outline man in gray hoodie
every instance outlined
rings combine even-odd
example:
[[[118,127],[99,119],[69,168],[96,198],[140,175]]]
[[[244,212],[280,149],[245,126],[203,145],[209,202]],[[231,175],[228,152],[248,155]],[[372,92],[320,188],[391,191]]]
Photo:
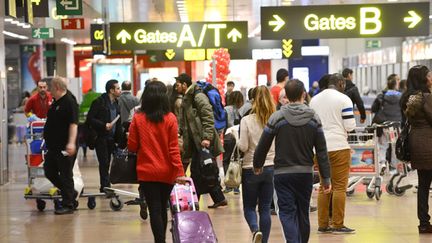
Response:
[[[278,199],[279,213],[279,217],[282,224],[286,242],[308,242],[310,232],[309,209],[313,183],[313,163],[314,154],[313,149],[315,149],[320,173],[322,179],[321,183],[325,193],[330,192],[330,167],[327,152],[326,143],[320,120],[316,113],[306,105],[304,103],[305,93],[303,84],[300,80],[294,79],[286,83],[285,90],[289,103],[273,114],[270,118],[267,125],[264,130],[254,154],[254,169],[256,174],[261,172],[267,153],[275,137],[275,147],[276,153],[274,161],[274,184]]]

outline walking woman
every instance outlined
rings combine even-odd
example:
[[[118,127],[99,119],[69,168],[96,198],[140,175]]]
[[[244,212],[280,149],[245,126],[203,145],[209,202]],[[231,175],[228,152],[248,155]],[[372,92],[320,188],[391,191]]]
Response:
[[[274,146],[274,141],[266,158],[263,171],[260,175],[255,175],[253,169],[253,160],[255,149],[258,143],[264,128],[270,117],[275,111],[275,106],[270,92],[267,87],[263,86],[256,87],[256,95],[252,107],[251,115],[246,116],[241,120],[240,131],[240,138],[238,144],[239,149],[245,153],[243,161],[242,179],[243,201],[244,216],[253,234],[253,242],[260,242],[267,243],[269,237],[271,225],[271,220],[270,207],[273,195],[273,161],[275,153]],[[258,202],[259,220],[259,224],[257,219],[256,208]]]
[[[155,242],[160,243],[165,242],[165,238],[167,225],[167,213],[166,206],[175,181],[184,182],[184,173],[179,150],[177,134],[178,134],[178,127],[175,115],[169,111],[169,104],[166,85],[159,81],[149,82],[144,91],[141,100],[141,106],[138,111],[133,117],[129,130],[128,145],[129,151],[137,153],[137,176],[140,183],[140,189],[146,199],[150,214],[150,222]]]
[[[430,90],[432,86],[432,72],[426,66],[418,65],[413,67],[409,70],[407,82],[407,90],[403,95],[401,99],[401,108],[411,126],[409,137],[409,144],[411,156],[411,164],[414,169],[417,169],[418,177],[417,208],[417,215],[420,223],[418,229],[420,234],[427,233],[432,233],[432,227],[430,223],[430,216],[428,211],[429,207],[429,191],[432,180],[432,149],[429,144],[432,144],[432,98]]]

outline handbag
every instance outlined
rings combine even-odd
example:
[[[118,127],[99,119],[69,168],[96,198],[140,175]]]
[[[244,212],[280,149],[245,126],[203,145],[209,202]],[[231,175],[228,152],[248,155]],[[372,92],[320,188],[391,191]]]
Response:
[[[208,188],[212,188],[220,185],[219,173],[219,169],[216,161],[208,149],[204,148],[200,150],[200,182]]]
[[[395,151],[396,157],[401,161],[406,162],[410,162],[411,158],[410,154],[409,141],[409,135],[411,128],[410,124],[409,124],[408,120],[407,120],[404,125],[400,134],[396,142]]]
[[[113,160],[111,164],[110,173],[110,182],[113,184],[138,184],[136,166],[137,161],[137,157],[135,153],[130,153],[127,149],[121,150],[120,149],[115,152],[113,156]]]
[[[225,186],[231,188],[235,188],[239,187],[241,183],[242,165],[242,159],[241,161],[239,150],[237,145],[236,145],[231,156],[230,161],[225,177],[224,182]]]

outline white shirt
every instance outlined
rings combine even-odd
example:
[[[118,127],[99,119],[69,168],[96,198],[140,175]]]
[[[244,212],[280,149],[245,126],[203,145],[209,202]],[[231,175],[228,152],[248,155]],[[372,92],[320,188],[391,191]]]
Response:
[[[353,110],[353,104],[350,98],[344,94],[334,89],[328,88],[313,97],[310,103],[310,107],[317,113],[321,120],[326,140],[328,151],[336,151],[350,148],[347,138],[348,138],[347,132],[354,130],[356,126]]]
[[[238,148],[244,153],[243,164],[242,168],[253,168],[253,158],[256,147],[259,141],[264,128],[260,126],[258,122],[255,114],[245,116],[241,121],[240,128],[240,138],[237,143]],[[274,140],[267,155],[266,160],[264,166],[270,166],[274,165],[275,147],[275,143]]]

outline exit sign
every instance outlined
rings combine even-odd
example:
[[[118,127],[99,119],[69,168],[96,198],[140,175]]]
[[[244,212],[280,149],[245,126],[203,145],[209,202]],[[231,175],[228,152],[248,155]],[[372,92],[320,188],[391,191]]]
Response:
[[[366,40],[366,49],[382,48],[381,47],[381,41],[379,40]]]
[[[61,21],[62,29],[65,30],[77,30],[84,29],[84,18],[70,18],[66,19],[62,19]]]
[[[32,31],[32,38],[35,39],[47,39],[54,38],[54,28],[33,28]]]

